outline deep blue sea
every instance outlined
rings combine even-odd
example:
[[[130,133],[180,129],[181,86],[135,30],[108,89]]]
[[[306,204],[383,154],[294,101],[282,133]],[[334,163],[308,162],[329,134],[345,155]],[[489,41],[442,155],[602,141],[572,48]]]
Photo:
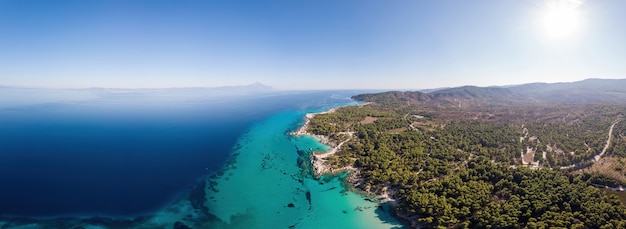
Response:
[[[262,227],[274,225],[251,220],[255,216],[247,216],[238,221],[230,218],[242,214],[239,209],[248,209],[248,214],[258,215],[273,212],[280,213],[289,202],[305,205],[305,188],[311,205],[311,195],[326,200],[312,205],[319,209],[345,208],[344,214],[356,207],[372,208],[371,213],[359,217],[380,218],[380,212],[375,213],[376,206],[355,194],[347,195],[338,179],[327,183],[315,181],[310,177],[284,180],[302,173],[296,162],[298,155],[295,148],[325,147],[310,139],[294,139],[287,133],[301,125],[305,114],[352,103],[349,97],[357,92],[345,91],[266,92],[259,94],[235,94],[223,95],[207,94],[200,90],[148,91],[67,90],[0,89],[0,217],[10,217],[0,221],[0,226],[17,216],[39,219],[75,216],[84,218],[102,216],[125,219],[143,215],[141,224],[175,223],[182,220],[188,224],[209,225],[221,225],[226,228]],[[239,207],[214,198],[233,199],[264,197],[273,193],[283,193],[296,196],[277,203],[278,209],[249,209],[270,204],[248,200]],[[280,165],[280,172],[272,175],[255,174],[260,158]],[[300,224],[304,227],[316,217],[322,217],[310,209],[298,206],[299,211],[289,213],[301,216]],[[201,196],[204,216],[197,216],[200,208],[192,209],[188,196]],[[205,181],[228,191],[219,193],[206,190]],[[253,187],[244,179],[253,179],[266,182]],[[268,189],[267,193],[258,192],[252,195],[249,189]],[[354,218],[345,225],[363,220]],[[54,224],[71,222],[66,218]],[[282,186],[286,187],[280,192],[274,191]],[[337,212],[338,219],[346,217]],[[285,225],[293,222],[280,222]]]

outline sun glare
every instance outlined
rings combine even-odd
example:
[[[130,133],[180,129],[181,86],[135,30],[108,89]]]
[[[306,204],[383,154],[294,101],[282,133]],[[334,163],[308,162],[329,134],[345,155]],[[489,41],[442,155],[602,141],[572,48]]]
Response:
[[[580,25],[580,16],[577,7],[583,2],[581,1],[569,0],[571,1],[555,1],[547,5],[547,8],[543,15],[542,22],[545,35],[550,39],[564,39],[570,37],[574,35]]]

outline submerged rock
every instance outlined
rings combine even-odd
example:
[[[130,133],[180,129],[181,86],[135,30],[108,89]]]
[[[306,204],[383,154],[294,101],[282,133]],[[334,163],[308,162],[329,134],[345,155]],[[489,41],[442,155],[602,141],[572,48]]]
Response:
[[[310,206],[311,204],[311,192],[309,191],[307,191],[305,195],[306,195],[306,198]]]
[[[208,212],[208,208],[203,204],[206,202],[206,194],[205,190],[206,188],[206,181],[202,180],[204,181],[199,182],[190,193],[189,196],[189,200],[191,204],[194,209],[203,210],[207,212]]]
[[[181,222],[175,222],[174,227],[173,225],[173,229],[192,229],[192,228],[188,226]]]

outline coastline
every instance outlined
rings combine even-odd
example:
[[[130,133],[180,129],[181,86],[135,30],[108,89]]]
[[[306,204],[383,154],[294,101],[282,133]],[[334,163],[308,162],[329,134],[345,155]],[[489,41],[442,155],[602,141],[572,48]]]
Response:
[[[365,197],[366,200],[379,203],[390,203],[394,205],[396,200],[392,198],[392,191],[389,187],[385,187],[381,192],[374,192],[369,187],[365,187],[363,179],[360,176],[360,170],[351,165],[339,168],[334,168],[330,165],[328,165],[328,158],[340,151],[342,146],[353,138],[355,132],[340,132],[340,134],[344,134],[349,137],[345,140],[338,143],[334,141],[328,136],[322,135],[318,135],[308,132],[308,129],[311,121],[317,114],[326,114],[336,112],[339,107],[335,107],[323,112],[311,113],[307,113],[305,116],[305,121],[299,129],[291,133],[294,137],[308,136],[313,138],[319,142],[330,147],[330,148],[327,152],[315,151],[311,151],[311,163],[315,178],[318,179],[322,176],[327,175],[336,175],[348,172],[349,174],[345,181],[349,184],[351,191],[358,193]],[[370,103],[364,103],[357,106],[363,106]]]
[[[319,178],[323,175],[336,174],[347,171],[354,171],[357,169],[351,166],[345,168],[339,169],[334,169],[330,166],[324,163],[328,158],[336,153],[340,150],[342,145],[351,139],[350,138],[338,144],[332,141],[329,136],[322,135],[318,135],[308,132],[310,122],[316,115],[321,114],[326,114],[335,112],[339,108],[332,108],[326,111],[315,113],[307,113],[305,116],[305,121],[303,125],[296,131],[291,133],[296,137],[304,136],[308,136],[313,138],[319,142],[330,147],[330,150],[325,152],[321,151],[315,151],[311,152],[311,164],[313,168],[315,178]]]
[[[295,131],[291,133],[294,137],[308,136],[325,145],[331,148],[326,151],[311,151],[311,164],[315,179],[319,179],[325,175],[335,176],[344,173],[349,173],[344,182],[350,191],[359,195],[364,199],[371,202],[380,204],[380,206],[387,205],[391,208],[389,210],[393,217],[403,223],[406,228],[416,228],[420,226],[417,223],[417,218],[400,214],[393,209],[400,204],[393,197],[395,190],[385,185],[381,191],[377,192],[366,186],[364,181],[360,176],[360,170],[351,165],[336,169],[328,164],[328,157],[332,156],[341,150],[342,145],[352,140],[355,132],[340,132],[349,135],[348,139],[338,143],[334,142],[329,136],[322,135],[318,135],[308,132],[311,120],[317,115],[331,113],[337,111],[342,106],[329,109],[326,111],[306,114],[304,123]],[[370,104],[369,102],[356,105],[360,107]]]

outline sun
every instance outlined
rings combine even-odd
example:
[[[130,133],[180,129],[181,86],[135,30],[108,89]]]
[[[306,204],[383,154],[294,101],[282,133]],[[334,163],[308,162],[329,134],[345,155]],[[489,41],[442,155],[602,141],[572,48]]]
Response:
[[[550,4],[548,4],[542,18],[542,24],[545,35],[550,39],[561,40],[573,36],[580,26],[580,15],[577,9],[581,2],[579,1],[569,0],[571,1],[555,1]]]

